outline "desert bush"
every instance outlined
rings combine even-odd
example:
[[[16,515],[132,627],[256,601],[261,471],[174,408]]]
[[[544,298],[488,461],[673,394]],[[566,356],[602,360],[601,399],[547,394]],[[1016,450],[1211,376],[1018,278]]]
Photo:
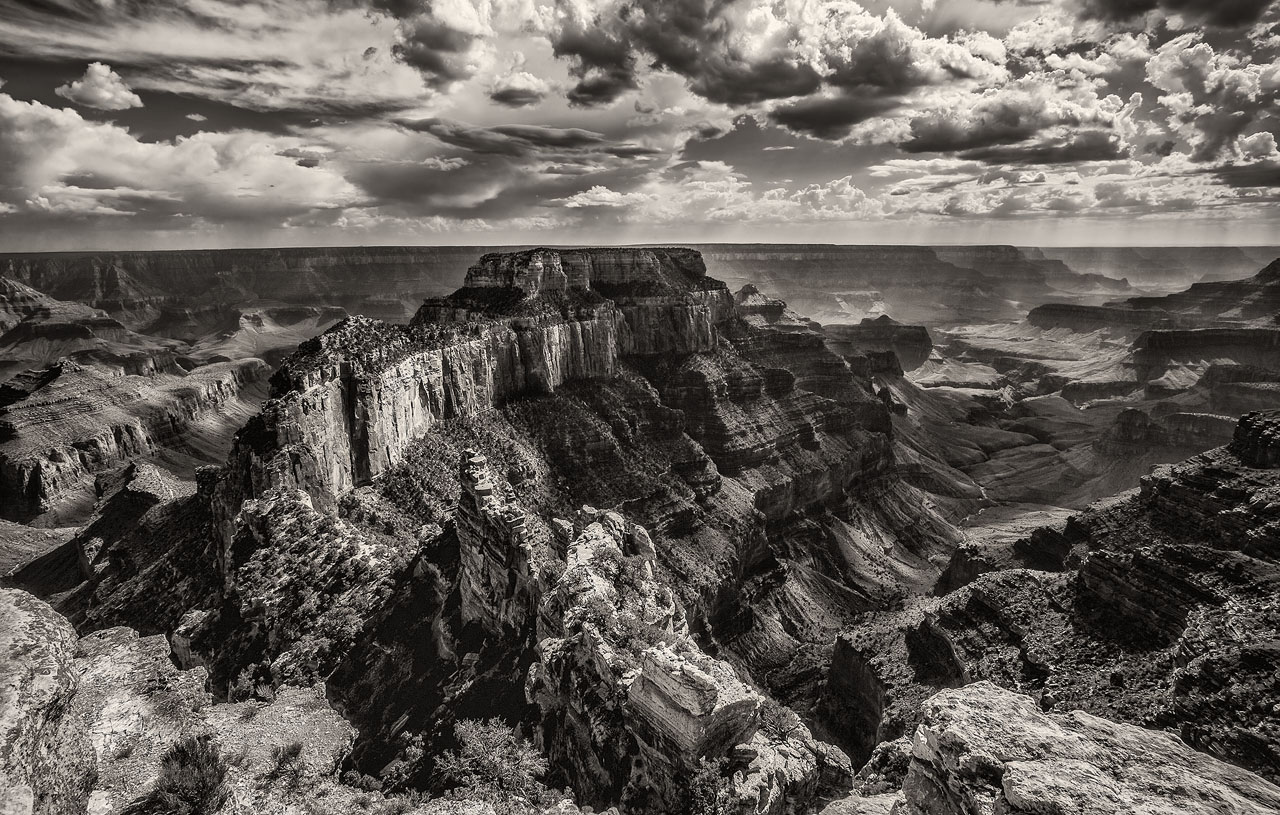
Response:
[[[229,790],[226,780],[228,768],[216,744],[207,736],[185,738],[173,745],[162,758],[159,774],[150,792],[127,805],[120,811],[120,815],[213,815],[227,801]]]
[[[235,680],[230,686],[228,690],[228,699],[232,702],[241,702],[247,700],[253,695],[254,685],[253,671],[250,667],[242,670]]]
[[[524,812],[550,795],[539,779],[547,772],[548,764],[534,747],[497,719],[484,720],[462,720],[454,726],[460,746],[457,750],[448,751],[439,758],[438,767],[443,777],[457,785],[460,796],[488,802],[500,813]]]
[[[727,762],[724,758],[713,761],[703,759],[698,769],[690,779],[686,794],[686,805],[683,811],[691,815],[726,815],[730,812],[728,782],[724,775]]]
[[[271,766],[263,778],[266,783],[282,783],[289,787],[296,787],[300,782],[306,766],[302,755],[304,744],[300,741],[295,741],[285,745],[277,745],[272,749],[271,758]]]
[[[761,727],[765,734],[777,740],[784,740],[798,732],[802,725],[800,717],[792,710],[766,695],[759,710]]]

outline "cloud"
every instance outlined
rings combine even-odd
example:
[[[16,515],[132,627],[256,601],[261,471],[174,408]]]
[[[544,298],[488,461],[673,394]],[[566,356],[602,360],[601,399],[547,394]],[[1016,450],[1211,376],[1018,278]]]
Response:
[[[197,113],[186,114],[185,118],[197,122],[204,122],[208,120],[207,116]]]
[[[4,152],[0,167],[0,202],[28,216],[125,217],[151,223],[240,222],[279,223],[293,216],[351,205],[360,199],[356,190],[339,175],[301,165],[284,151],[302,146],[299,140],[248,132],[199,134],[169,142],[142,142],[115,124],[85,121],[76,111],[20,101],[0,92],[0,142]]]
[[[550,84],[526,71],[513,71],[495,81],[490,89],[489,98],[497,104],[512,108],[529,107],[539,104],[551,91]]]
[[[860,189],[849,176],[791,191],[777,187],[759,191],[730,165],[716,161],[700,161],[683,165],[662,176],[649,179],[635,189],[624,191],[598,185],[553,202],[566,209],[607,212],[620,223],[681,223],[696,219],[714,222],[788,224],[872,220],[883,216],[883,205]]]
[[[960,152],[962,157],[980,157],[989,161],[1013,160],[1023,164],[1041,161],[1093,160],[1089,157],[1114,158],[1128,151],[1119,128],[1142,100],[1139,94],[1126,103],[1113,94],[1100,99],[1091,85],[1061,86],[1051,74],[1030,74],[996,89],[989,89],[968,99],[950,98],[946,106],[935,106],[910,120],[910,137],[900,145],[907,152]],[[1019,146],[997,150],[996,146]]]
[[[82,78],[59,87],[55,90],[56,94],[76,104],[97,109],[113,111],[142,107],[143,103],[140,97],[129,88],[122,78],[108,66],[100,62],[92,62],[87,68]]]
[[[1192,32],[1178,37],[1162,45],[1146,65],[1146,78],[1152,85],[1167,93],[1158,100],[1166,109],[1171,130],[1191,145],[1193,160],[1204,162],[1216,159],[1231,147],[1237,138],[1262,116],[1272,117],[1280,102],[1280,62],[1256,63],[1244,56],[1218,52],[1202,39],[1202,33]]]
[[[24,3],[13,0],[0,0],[0,49],[15,58],[46,60],[94,60],[118,67],[127,66],[132,88],[209,99],[256,111],[303,111],[324,114],[363,115],[408,109],[434,94],[437,86],[428,83],[422,71],[394,56],[392,45],[412,46],[413,32],[403,20],[338,0],[177,0],[171,3],[146,2]]]
[[[1083,8],[1086,13],[1103,19],[1118,20],[1131,19],[1158,9],[1170,13],[1174,13],[1222,27],[1239,27],[1258,22],[1274,0],[1083,0]]]
[[[841,94],[833,97],[816,96],[774,108],[769,114],[770,120],[793,131],[821,139],[837,140],[848,136],[854,126],[897,107],[900,102],[899,98],[887,96],[862,96]]]
[[[891,97],[918,87],[955,80],[991,81],[1003,76],[1004,47],[998,40],[981,33],[958,34],[949,38],[931,38],[906,23],[892,9],[879,16],[845,0],[782,4],[761,0],[717,4],[706,0],[602,0],[562,5],[548,32],[556,56],[570,60],[570,73],[579,80],[568,96],[573,103],[585,106],[607,104],[638,86],[644,71],[671,72],[684,78],[695,95],[710,102],[738,107],[810,96],[827,87],[850,97]]]

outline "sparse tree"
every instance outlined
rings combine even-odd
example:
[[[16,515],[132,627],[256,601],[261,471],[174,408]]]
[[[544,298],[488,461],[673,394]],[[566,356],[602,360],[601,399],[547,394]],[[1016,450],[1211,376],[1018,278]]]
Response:
[[[538,780],[548,769],[547,763],[530,743],[518,737],[512,730],[497,719],[484,720],[462,720],[455,725],[455,732],[460,745],[458,749],[446,752],[439,760],[439,769],[443,776],[458,784],[464,795],[487,801],[501,811],[519,811],[513,804],[532,804],[540,801],[548,794],[545,786]]]

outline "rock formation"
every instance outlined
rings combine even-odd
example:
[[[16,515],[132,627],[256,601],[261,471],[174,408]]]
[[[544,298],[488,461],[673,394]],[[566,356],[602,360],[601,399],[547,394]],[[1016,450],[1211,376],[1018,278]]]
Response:
[[[1201,813],[1231,812],[1258,815],[1280,809],[1280,788],[1240,769],[1200,754],[1170,735],[1110,721],[1080,712],[1043,714],[1030,698],[1003,690],[985,681],[941,692],[924,703],[921,723],[913,737],[910,763],[904,779],[902,805],[893,811],[902,815],[964,815],[977,812],[1074,812],[1101,815],[1120,812]]]
[[[246,673],[277,683],[328,677],[329,695],[360,730],[354,761],[371,774],[396,763],[396,739],[407,728],[443,748],[452,722],[497,693],[507,719],[536,737],[552,761],[553,774],[599,805],[631,800],[655,810],[677,805],[705,766],[754,811],[783,812],[850,782],[841,756],[770,706],[758,731],[750,714],[775,692],[805,708],[814,697],[829,639],[854,611],[930,587],[956,533],[894,469],[888,408],[872,391],[867,357],[828,352],[820,332],[776,303],[735,300],[704,273],[696,252],[659,250],[537,251],[482,258],[457,294],[428,301],[407,327],[352,317],[301,348],[272,378],[273,397],[238,436],[224,469],[201,471],[199,492],[146,506],[136,533],[95,522],[105,540],[74,542],[92,580],[60,606],[87,627],[149,618],[169,632],[183,665],[204,666],[219,689]],[[587,552],[622,553],[645,601],[618,620],[582,617],[619,592],[619,574]],[[583,595],[564,581],[594,570],[602,595]],[[211,546],[177,532],[184,519],[214,529]],[[573,526],[586,502],[615,510]],[[104,503],[107,508],[152,493],[133,488]],[[592,686],[606,701],[568,691]],[[152,550],[156,539],[174,541],[163,553]],[[173,590],[157,597],[161,574]],[[583,763],[593,749],[605,764]],[[414,777],[430,782],[429,762]],[[464,461],[461,478],[447,463]]]
[[[209,464],[224,456],[235,428],[254,410],[264,395],[268,366],[253,358],[237,362],[208,365],[183,376],[112,376],[92,367],[65,360],[10,384],[0,415],[0,510],[6,518],[26,520],[54,510],[92,489],[94,475],[135,461],[170,453],[176,458],[169,465],[189,474],[195,464]]]
[[[205,686],[204,669],[177,670],[170,660],[170,646],[162,634],[143,638],[128,628],[109,628],[78,638],[69,624],[47,605],[22,591],[0,589],[0,811],[19,814],[56,815],[79,812],[113,812],[148,794],[167,752],[184,739],[212,738],[225,763],[226,781],[218,811],[280,811],[330,791],[350,807],[356,794],[330,779],[349,749],[355,733],[313,688],[282,688],[269,704],[256,700],[214,706]],[[290,780],[278,777],[281,750],[297,750],[288,769]]]
[[[833,718],[832,732],[848,734],[846,745],[857,762],[876,741],[909,734],[921,701],[931,690],[986,679],[1034,694],[1046,710],[1069,706],[1144,726],[1174,729],[1189,745],[1275,780],[1280,774],[1275,735],[1280,724],[1270,706],[1256,702],[1277,694],[1274,666],[1278,621],[1268,597],[1280,576],[1275,553],[1280,533],[1273,500],[1280,474],[1274,457],[1275,415],[1253,414],[1242,419],[1232,445],[1154,470],[1137,493],[1100,504],[1070,519],[1062,529],[1044,529],[1013,545],[1013,562],[967,569],[971,582],[946,594],[886,615],[871,615],[841,638],[835,651],[825,703]]]

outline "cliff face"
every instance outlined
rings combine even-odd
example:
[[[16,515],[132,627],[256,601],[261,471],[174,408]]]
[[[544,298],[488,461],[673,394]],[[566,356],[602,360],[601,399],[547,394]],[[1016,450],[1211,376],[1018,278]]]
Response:
[[[778,304],[734,303],[722,285],[705,277],[696,253],[674,250],[567,252],[543,250],[482,258],[457,294],[426,302],[410,326],[396,327],[354,317],[305,345],[272,378],[274,396],[240,434],[224,470],[203,477],[200,495],[218,528],[215,558],[222,571],[222,597],[205,597],[180,626],[183,659],[203,662],[221,683],[254,665],[267,665],[274,678],[331,674],[330,694],[364,734],[355,752],[361,768],[376,773],[393,760],[394,735],[407,726],[431,739],[487,698],[500,698],[504,715],[538,735],[557,775],[593,802],[677,809],[704,752],[727,759],[724,778],[756,812],[788,812],[849,774],[835,752],[805,735],[754,732],[750,711],[763,702],[749,681],[776,680],[785,699],[811,700],[828,640],[850,611],[929,586],[956,533],[896,477],[886,404],[872,393],[865,356],[832,354],[819,331]],[[597,618],[600,603],[635,589],[589,551],[611,562],[616,549],[646,598],[623,619]],[[100,609],[136,580],[105,574]],[[348,575],[341,540],[354,541],[365,565]],[[288,598],[315,594],[319,614],[295,614]],[[616,513],[579,521],[583,503],[613,507]],[[600,593],[583,595],[567,575],[589,575]],[[737,669],[711,657],[699,643],[718,643]]]
[[[31,376],[31,387],[12,390],[12,402],[0,410],[0,506],[5,517],[24,520],[46,513],[91,488],[95,474],[168,450],[210,463],[223,455],[233,427],[258,404],[269,368],[258,359],[202,367],[185,376],[111,376],[67,360]]]
[[[1017,562],[1046,572],[1015,569],[971,575],[972,582],[939,598],[908,606],[903,612],[871,617],[848,632],[837,645],[825,698],[834,731],[845,733],[855,761],[878,739],[907,734],[917,721],[918,705],[930,691],[984,679],[1033,694],[1045,710],[1068,706],[1148,727],[1173,728],[1189,745],[1272,778],[1280,777],[1280,762],[1273,735],[1280,726],[1274,711],[1250,702],[1277,693],[1273,662],[1280,624],[1267,597],[1280,579],[1280,523],[1272,501],[1280,481],[1274,454],[1275,415],[1253,414],[1241,420],[1232,444],[1153,471],[1137,493],[1104,502],[1070,519],[1062,530],[1044,529],[1013,545]]]

